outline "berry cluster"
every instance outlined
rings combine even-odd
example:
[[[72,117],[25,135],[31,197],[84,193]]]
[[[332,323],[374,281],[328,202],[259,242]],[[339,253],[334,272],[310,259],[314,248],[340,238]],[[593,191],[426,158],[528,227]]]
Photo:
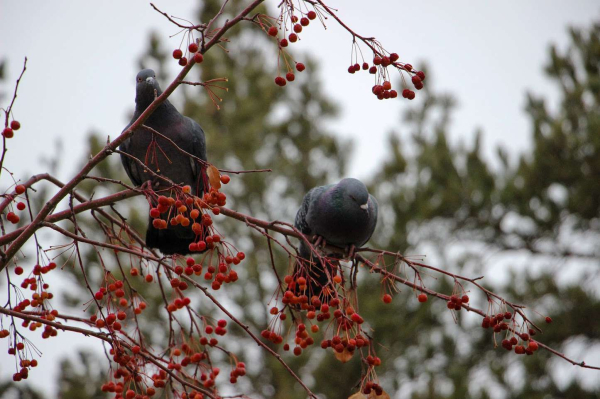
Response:
[[[459,311],[462,309],[463,305],[469,302],[469,296],[465,294],[461,296],[459,296],[455,294],[454,294],[452,295],[451,295],[449,300],[447,304],[448,309],[452,310]]]
[[[13,138],[14,136],[14,131],[15,131],[19,130],[21,126],[20,122],[19,122],[15,120],[11,121],[10,126],[6,126],[3,130],[2,132],[2,136],[7,139]]]
[[[174,226],[180,225],[184,227],[189,227],[196,235],[196,240],[188,246],[191,252],[201,252],[207,249],[213,249],[217,243],[221,242],[221,237],[217,234],[212,234],[212,227],[213,221],[211,216],[208,212],[209,210],[215,215],[220,214],[220,206],[226,205],[226,195],[213,187],[201,198],[190,195],[191,190],[191,186],[184,186],[180,191],[175,189],[175,197],[168,197],[163,195],[157,196],[149,196],[150,210],[150,216],[152,220],[153,227],[160,229],[167,229],[169,225]],[[229,176],[223,174],[220,178],[220,183],[227,184],[230,180]]]
[[[193,59],[196,64],[202,63],[203,59],[203,55],[199,52],[199,47],[197,43],[193,42],[188,45],[185,55],[182,50],[178,48],[173,51],[172,55],[174,59],[178,60],[179,65],[184,66],[188,64],[188,59]]]
[[[49,291],[49,284],[44,282],[43,276],[51,271],[56,269],[57,265],[53,262],[49,262],[48,264],[43,266],[38,264],[34,266],[29,276],[24,278],[19,287],[24,290],[29,290],[32,292],[29,298],[14,285],[11,285],[16,292],[18,298],[23,298],[11,309],[17,312],[33,311],[41,319],[50,321],[54,321],[58,314],[57,310],[48,310],[50,307],[50,302],[54,297],[53,293]],[[13,381],[20,381],[28,378],[29,368],[36,367],[38,363],[36,359],[27,359],[27,353],[36,352],[27,350],[27,342],[23,336],[18,332],[15,323],[11,326],[13,330],[12,334],[6,329],[0,330],[0,338],[13,337],[9,346],[8,354],[18,357],[20,370],[13,375]],[[20,326],[28,329],[33,332],[43,327],[41,335],[43,339],[48,339],[57,336],[58,331],[51,326],[38,321],[33,321],[25,319]],[[17,265],[14,269],[15,275],[21,275],[25,272],[22,266]],[[26,189],[22,186],[16,190],[22,194]]]
[[[299,35],[305,27],[309,26],[310,22],[318,17],[316,11],[309,11],[306,13],[301,12],[301,18],[294,14],[294,10],[290,10],[284,9],[282,16],[273,23],[273,18],[263,15],[259,16],[258,22],[261,27],[268,35],[276,40],[278,47],[278,65],[282,58],[285,64],[286,72],[284,76],[278,75],[275,79],[275,84],[281,87],[285,86],[287,82],[291,82],[295,80],[294,70],[290,65],[291,56],[284,50],[292,43],[299,41]],[[295,71],[300,72],[305,71],[305,65],[299,62],[295,62]],[[278,37],[282,29],[282,38]]]
[[[14,207],[19,211],[24,211],[27,207],[25,203],[21,201],[18,201],[18,196],[24,194],[27,188],[23,185],[15,185],[15,194],[9,195],[9,197],[12,200],[9,206],[12,206],[12,203],[15,203]],[[13,210],[6,213],[6,219],[13,224],[19,223],[20,219],[17,213]]]

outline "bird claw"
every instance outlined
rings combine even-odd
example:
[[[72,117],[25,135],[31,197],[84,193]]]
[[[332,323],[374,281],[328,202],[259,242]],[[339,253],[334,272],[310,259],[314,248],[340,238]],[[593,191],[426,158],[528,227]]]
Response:
[[[313,239],[313,245],[315,248],[320,247],[318,246],[325,247],[326,245],[326,240],[321,236],[316,235]]]
[[[352,259],[354,259],[354,257],[356,253],[356,249],[355,245],[352,244],[346,248],[347,254],[347,258]]]

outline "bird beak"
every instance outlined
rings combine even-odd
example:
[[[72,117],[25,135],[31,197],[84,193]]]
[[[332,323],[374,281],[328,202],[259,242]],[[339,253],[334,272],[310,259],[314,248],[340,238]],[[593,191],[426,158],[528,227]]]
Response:
[[[155,80],[155,78],[153,77],[149,77],[147,78],[146,79],[146,83],[153,85]]]
[[[366,211],[368,211],[368,201],[367,203],[360,205],[360,208]]]

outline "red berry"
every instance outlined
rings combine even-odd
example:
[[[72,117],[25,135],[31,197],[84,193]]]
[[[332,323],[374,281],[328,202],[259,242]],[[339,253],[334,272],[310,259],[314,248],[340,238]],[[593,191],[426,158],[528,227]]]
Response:
[[[298,72],[301,72],[305,70],[305,65],[302,63],[296,63],[296,68]]]
[[[291,18],[292,23],[294,23],[298,22],[298,17],[295,15],[294,14]]]
[[[317,15],[315,11],[309,11],[307,14],[308,19],[312,20],[316,19]]]
[[[384,303],[388,304],[392,302],[392,296],[389,294],[385,294],[382,299]]]
[[[20,195],[24,193],[26,191],[26,187],[23,185],[17,185],[15,188],[15,190],[16,194]]]
[[[282,47],[287,47],[288,45],[288,40],[284,38],[282,40],[281,38],[280,45]]]
[[[199,48],[197,44],[195,43],[191,43],[188,47],[189,52],[191,53],[195,53],[197,52]]]
[[[301,347],[297,346],[296,346],[293,351],[294,355],[297,356],[301,355],[302,351]]]
[[[298,39],[298,37],[295,33],[291,33],[289,36],[289,41],[293,43],[297,41]]]
[[[423,71],[419,71],[418,73],[417,71],[417,75],[422,81],[425,80],[425,75]]]
[[[24,210],[26,208],[26,204],[22,202],[18,202],[20,203],[17,203],[17,209],[20,210]]]
[[[184,57],[178,60],[180,61],[178,62],[180,66],[185,66],[187,65],[187,61],[188,61],[186,57]]]
[[[369,70],[369,73],[372,74],[376,74],[377,70],[377,67],[375,66],[371,66]]]
[[[408,96],[408,99],[411,100],[413,100],[415,97],[415,93],[412,91],[411,90]]]
[[[99,291],[95,293],[95,299],[99,301],[103,299],[104,295],[101,291]]]
[[[412,71],[413,68],[411,64],[405,64],[404,67],[405,70],[408,71]]]
[[[390,90],[391,88],[391,83],[388,81],[384,81],[382,86],[383,86],[384,91],[385,90]]]
[[[530,349],[532,351],[536,351],[538,349],[538,345],[537,342],[533,341],[530,341],[528,345],[528,349]]]
[[[469,302],[469,298],[468,295],[463,295],[461,298],[461,302],[463,303],[467,303]]]
[[[367,62],[363,62],[362,67],[363,70],[368,70],[369,68],[369,64]]]
[[[219,327],[224,328],[226,327],[227,323],[227,321],[222,319],[217,321],[219,322],[217,323]]]
[[[411,78],[413,84],[417,85],[417,84],[421,83],[421,79],[416,75],[412,76],[412,80]]]
[[[545,319],[546,323],[552,323],[552,320],[548,315]]]
[[[203,60],[203,55],[199,53],[196,53],[193,58],[195,63],[201,63]]]
[[[354,74],[355,73],[354,66],[352,65],[348,67],[348,71],[350,74]]]
[[[222,175],[221,174],[220,179],[223,184],[228,184],[230,180],[230,176],[226,175]]]
[[[173,58],[177,59],[181,59],[183,55],[183,54],[182,50],[178,49],[177,49],[173,51]]]
[[[391,62],[394,62],[398,60],[399,59],[399,55],[396,53],[391,53],[389,57]]]
[[[428,298],[426,294],[424,293],[422,293],[418,295],[418,301],[422,303],[427,302]]]
[[[295,33],[299,33],[302,32],[302,25],[298,24],[295,24],[293,28]]]
[[[17,275],[21,275],[23,272],[24,271],[22,267],[21,266],[17,266],[16,268],[15,266],[15,274]]]
[[[382,58],[378,56],[376,56],[375,58],[374,56],[373,63],[375,65],[380,65],[382,62]]]
[[[409,89],[404,89],[402,92],[402,97],[407,98],[409,97],[410,91]]]
[[[277,85],[282,87],[286,85],[286,81],[283,77],[279,76],[275,78],[275,82]]]
[[[391,90],[390,93],[390,98],[396,98],[398,95],[397,91],[395,90]]]
[[[15,131],[20,129],[20,122],[13,120],[10,125],[11,128]]]
[[[154,220],[155,219],[159,217],[160,217],[160,210],[159,212],[158,208],[153,208],[151,209],[150,210],[150,218],[151,216]]]
[[[303,26],[308,26],[310,22],[308,18],[304,17],[300,19],[300,24]]]
[[[273,26],[271,26],[268,30],[268,35],[273,36],[273,37],[277,36],[278,32],[278,31],[277,27]]]
[[[295,80],[295,75],[293,73],[289,72],[286,75],[286,77],[287,81],[291,81],[290,82]]]
[[[2,133],[3,136],[8,139],[12,138],[14,135],[13,129],[12,129],[8,127],[4,129]]]

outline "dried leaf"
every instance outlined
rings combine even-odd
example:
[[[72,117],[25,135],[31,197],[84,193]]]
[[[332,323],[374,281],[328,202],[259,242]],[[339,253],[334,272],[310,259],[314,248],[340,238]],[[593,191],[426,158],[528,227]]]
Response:
[[[350,396],[348,399],[366,399],[366,396],[360,391]]]
[[[352,357],[354,352],[351,352],[344,348],[343,352],[339,353],[337,351],[333,351],[335,356],[340,362],[345,363],[349,361]]]
[[[220,175],[220,174],[217,168],[213,165],[209,165],[207,169],[207,173],[211,187],[212,187],[217,190],[219,190],[221,186]]]

